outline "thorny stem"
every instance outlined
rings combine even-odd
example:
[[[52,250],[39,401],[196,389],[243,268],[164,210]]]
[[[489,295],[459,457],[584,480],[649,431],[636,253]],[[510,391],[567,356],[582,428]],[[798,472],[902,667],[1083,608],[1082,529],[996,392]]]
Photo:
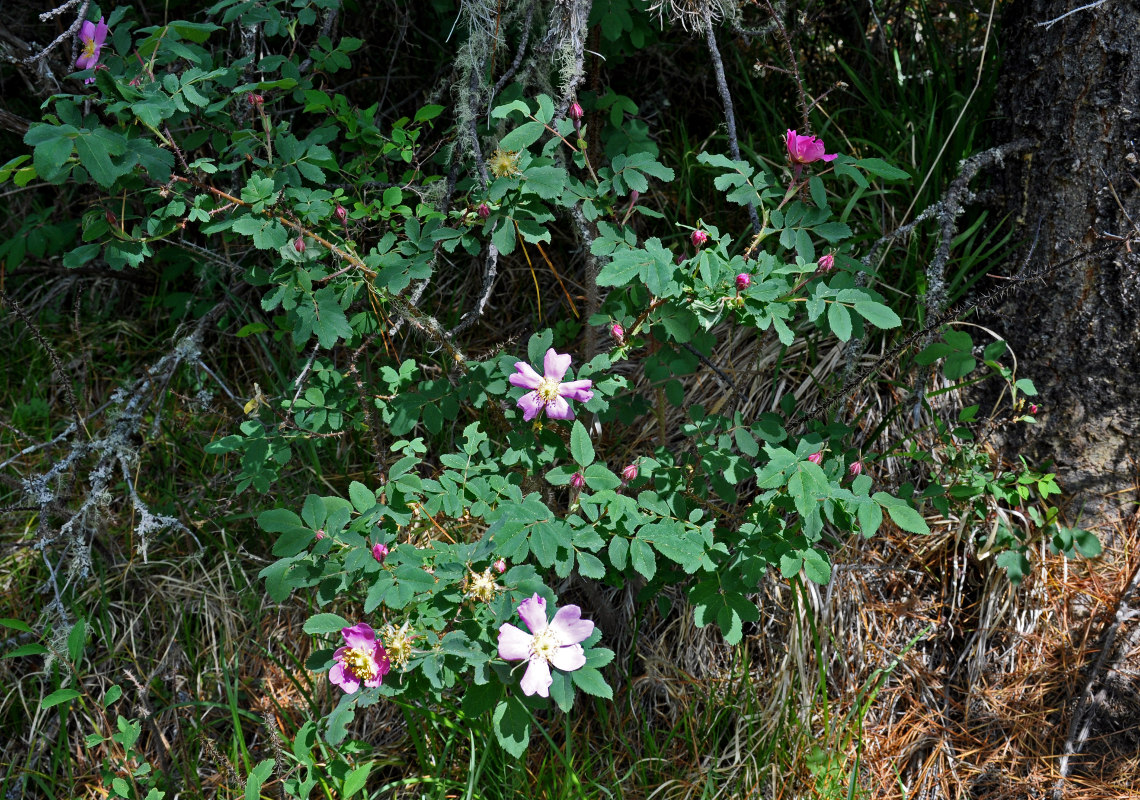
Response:
[[[435,318],[427,314],[397,295],[376,287],[369,281],[368,286],[369,291],[388,301],[396,312],[413,327],[421,331],[447,351],[453,362],[461,371],[466,371],[467,356],[456,347],[451,338]],[[347,263],[348,267],[316,281],[321,284],[355,268],[369,278],[374,278],[376,274],[359,256],[329,241],[317,233],[286,217],[267,210],[261,213],[310,238]],[[237,206],[251,209],[251,204],[208,184],[182,176],[173,176],[172,180],[189,184],[215,195]]]

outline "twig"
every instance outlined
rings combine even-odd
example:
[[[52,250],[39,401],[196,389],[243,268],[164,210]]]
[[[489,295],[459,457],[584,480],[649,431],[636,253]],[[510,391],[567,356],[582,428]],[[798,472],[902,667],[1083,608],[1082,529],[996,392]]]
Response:
[[[22,63],[31,64],[45,58],[53,50],[66,39],[77,34],[84,21],[90,4],[90,0],[82,0],[81,6],[73,23],[42,50],[38,53],[24,59]],[[45,21],[61,13],[74,4],[78,0],[68,0],[65,4],[55,9],[41,14],[41,19]]]
[[[733,103],[725,75],[723,63],[716,41],[712,17],[705,19],[705,33],[714,68],[714,72],[725,111],[726,123],[730,154],[734,160],[740,161],[741,157],[737,133]],[[754,233],[758,235],[761,231],[761,226],[757,210],[754,202],[749,200],[748,209]]]
[[[1073,14],[1098,7],[1104,4],[1108,0],[1095,0],[1095,1],[1071,10],[1055,18],[1042,22],[1035,23],[1035,27],[1044,27],[1048,29],[1058,22]]]
[[[518,48],[514,58],[510,66],[494,85],[489,94],[487,102],[488,114],[494,99],[511,78],[516,74],[523,59],[530,35],[534,14],[537,4],[537,0],[535,0],[528,5],[525,15]]]

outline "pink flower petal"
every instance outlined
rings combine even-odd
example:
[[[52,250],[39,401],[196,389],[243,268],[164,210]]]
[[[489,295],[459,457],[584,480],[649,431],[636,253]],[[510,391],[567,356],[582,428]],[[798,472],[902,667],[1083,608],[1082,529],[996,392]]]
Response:
[[[566,399],[561,396],[557,396],[546,404],[546,414],[550,419],[571,420],[575,418],[574,413]]]
[[[510,623],[504,623],[499,630],[498,645],[500,658],[510,661],[529,658],[531,643],[534,637]]]
[[[104,43],[110,27],[105,23],[104,18],[101,16],[99,23],[95,26],[93,38],[96,44],[97,51]]]
[[[567,605],[558,610],[549,625],[561,644],[565,646],[579,643],[588,638],[593,632],[595,625],[593,621],[581,619],[581,609],[576,605]]]
[[[348,647],[355,649],[370,651],[375,645],[375,634],[372,628],[365,623],[361,622],[354,626],[342,628],[342,634]]]
[[[579,669],[585,665],[586,661],[583,648],[579,644],[574,644],[569,646],[560,647],[551,659],[551,664],[558,669],[569,672]]]
[[[371,688],[379,687],[382,683],[383,677],[389,673],[391,668],[390,662],[384,649],[381,645],[377,644],[373,656],[373,662],[376,669],[376,674],[374,678],[364,681],[365,686]]]
[[[79,36],[82,42],[92,41],[95,37],[96,27],[95,23],[88,21],[84,21],[80,27]]]
[[[544,404],[537,391],[531,391],[524,395],[517,401],[517,406],[524,411],[524,421],[530,421],[536,418],[541,411]]]
[[[518,608],[518,613],[532,634],[537,634],[546,629],[548,624],[546,613],[546,600],[536,593],[532,596],[521,602]]]
[[[549,666],[546,661],[540,658],[535,658],[529,662],[527,669],[520,683],[520,687],[525,695],[537,694],[542,697],[549,697],[549,688],[553,681]]]
[[[537,389],[543,379],[529,364],[521,361],[515,363],[516,374],[510,376],[508,380],[510,384],[518,387],[532,389]]]
[[[338,662],[331,668],[329,673],[330,681],[349,694],[356,692],[360,686],[360,682],[351,671],[347,670],[342,662]]]
[[[588,402],[593,396],[592,385],[592,381],[587,379],[561,383],[558,390],[560,395],[569,399],[581,402]]]
[[[561,381],[570,366],[572,358],[569,354],[559,354],[551,347],[546,353],[544,359],[544,366],[545,376],[547,380]]]

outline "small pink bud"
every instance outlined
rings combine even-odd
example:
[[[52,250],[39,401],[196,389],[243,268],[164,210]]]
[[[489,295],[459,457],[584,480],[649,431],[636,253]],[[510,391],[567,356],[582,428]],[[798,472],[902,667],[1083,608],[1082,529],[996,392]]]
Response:
[[[823,459],[823,455],[822,451],[821,451],[808,456],[808,460],[814,464],[818,465],[822,463]]]
[[[573,102],[568,109],[568,116],[573,120],[582,120],[584,113],[583,109],[578,102]]]
[[[835,260],[833,255],[829,253],[822,255],[818,260],[818,272],[825,274],[833,270]]]
[[[111,225],[116,225],[118,222],[117,216],[110,210],[105,210],[105,218],[107,222]]]
[[[624,484],[628,484],[637,478],[639,473],[638,468],[636,464],[631,464],[623,468],[621,475]]]
[[[317,530],[315,536],[315,541],[320,541],[326,538],[326,534],[323,528]]]
[[[610,331],[611,334],[616,341],[620,343],[624,341],[624,329],[620,324],[616,323],[611,326]]]
[[[743,291],[749,287],[751,283],[751,276],[747,273],[741,273],[736,276],[735,283],[737,291]]]
[[[253,106],[257,107],[262,105],[264,101],[264,97],[260,94],[251,94],[247,96],[249,103]]]
[[[342,205],[338,203],[335,209],[334,213],[338,220],[342,223],[346,223],[348,213],[346,208]]]
[[[1036,415],[1039,407],[1035,404],[1030,404],[1029,409],[1029,415]]]
[[[498,574],[503,574],[507,568],[507,564],[504,558],[500,558],[493,563],[493,567]]]
[[[692,232],[691,237],[691,241],[694,247],[699,248],[703,246],[709,239],[707,232],[697,229]]]
[[[576,490],[581,490],[585,485],[585,480],[583,474],[580,472],[576,472],[572,477],[569,484]]]
[[[378,563],[383,563],[386,557],[389,553],[389,549],[384,543],[377,543],[373,545],[371,552]]]
[[[632,208],[638,201],[640,196],[640,192],[636,190],[632,190],[629,196],[629,206]]]
[[[295,249],[298,253],[304,253],[306,249],[306,245],[302,236],[298,236],[294,241],[293,245]]]
[[[850,475],[854,477],[859,475],[862,473],[864,466],[861,460],[856,460],[850,465],[849,470]]]
[[[483,203],[478,206],[477,211],[478,216],[483,219],[487,219],[491,214],[491,210],[486,203]]]

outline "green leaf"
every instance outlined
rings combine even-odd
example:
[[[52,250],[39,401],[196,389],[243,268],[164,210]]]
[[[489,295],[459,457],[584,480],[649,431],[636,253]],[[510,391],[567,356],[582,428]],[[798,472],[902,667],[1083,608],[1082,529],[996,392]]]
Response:
[[[854,303],[855,311],[865,319],[881,329],[889,329],[901,326],[901,320],[896,313],[884,304],[869,300],[858,300]]]
[[[498,703],[493,713],[493,722],[496,738],[500,745],[511,755],[518,758],[525,752],[529,742],[530,734],[530,715],[517,697],[512,696]]]
[[[0,626],[11,628],[24,632],[32,633],[32,628],[25,623],[19,620],[11,618],[0,618]]]
[[[606,572],[605,567],[602,561],[592,554],[584,551],[577,551],[576,555],[577,559],[579,573],[584,577],[597,580],[604,579]]]
[[[364,788],[368,777],[373,767],[374,762],[370,761],[351,771],[345,779],[342,790],[340,794],[341,797],[349,797],[355,794]]]
[[[350,627],[350,622],[337,614],[329,613],[320,613],[310,618],[303,624],[303,632],[313,635],[327,634],[340,632],[342,628]]]
[[[522,151],[538,140],[546,130],[542,122],[534,121],[528,121],[512,131],[502,138],[499,143],[499,149],[505,151]]]
[[[848,309],[844,306],[836,302],[828,303],[828,321],[832,331],[840,341],[846,342],[850,340],[852,333],[852,325]]]
[[[21,646],[10,652],[4,654],[1,658],[13,658],[34,655],[42,655],[48,653],[48,648],[41,644],[37,643],[30,643]]]
[[[805,575],[809,580],[821,585],[829,583],[831,576],[831,565],[827,556],[814,549],[802,551],[803,559],[803,567]]]
[[[878,492],[873,495],[873,499],[886,509],[892,520],[900,529],[914,533],[927,534],[931,532],[923,516],[905,501],[882,492]]]
[[[82,655],[84,646],[86,641],[86,623],[83,618],[79,618],[73,626],[68,636],[68,653],[70,658],[73,662],[77,662]]]
[[[640,539],[633,539],[630,544],[630,555],[632,566],[648,580],[652,580],[656,571],[656,560],[652,549],[649,544]]]
[[[1028,396],[1036,396],[1038,392],[1032,380],[1027,378],[1017,379],[1015,383],[1015,388],[1019,391]]]
[[[892,165],[880,158],[875,157],[857,160],[856,164],[872,174],[889,181],[895,181],[908,180],[910,177],[909,173]]]
[[[46,709],[74,699],[81,696],[80,692],[74,689],[66,688],[53,692],[43,699],[40,704],[41,709]]]
[[[1008,550],[998,554],[995,559],[997,565],[1005,569],[1010,580],[1014,585],[1018,585],[1030,571],[1031,565],[1023,552],[1015,550]]]
[[[585,666],[570,673],[572,679],[576,687],[588,694],[608,700],[613,698],[612,690],[600,672],[592,667]]]
[[[588,467],[595,459],[595,452],[590,437],[583,424],[576,419],[571,432],[570,443],[570,450],[575,462],[582,467]]]
[[[835,244],[843,240],[848,238],[852,235],[852,231],[847,224],[840,222],[830,222],[814,226],[813,231],[816,235],[824,239],[831,244]]]
[[[245,790],[245,800],[259,800],[261,793],[261,788],[272,773],[275,763],[273,759],[265,759],[257,764],[250,772],[247,778]]]
[[[122,689],[118,684],[113,684],[104,695],[102,703],[104,708],[108,708],[119,699],[120,699],[123,693]]]
[[[363,484],[356,481],[351,481],[349,488],[349,496],[355,510],[362,514],[366,513],[376,506],[376,499],[374,493]]]
[[[1081,555],[1087,558],[1093,558],[1101,554],[1102,550],[1102,545],[1100,540],[1095,533],[1084,529],[1074,528],[1072,532],[1076,549]]]

